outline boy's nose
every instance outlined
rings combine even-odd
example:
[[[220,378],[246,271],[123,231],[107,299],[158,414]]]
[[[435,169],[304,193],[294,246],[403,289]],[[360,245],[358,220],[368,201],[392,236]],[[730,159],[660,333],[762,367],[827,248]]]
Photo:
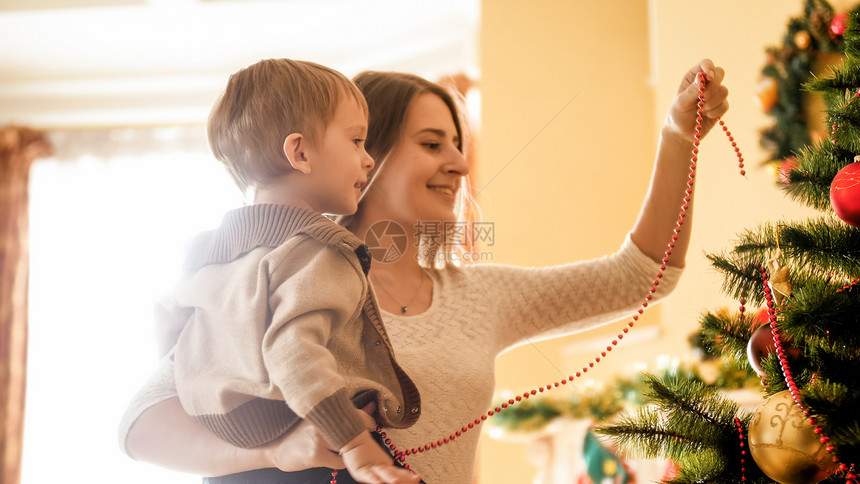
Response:
[[[368,171],[372,170],[375,165],[375,162],[371,156],[365,151],[364,153],[363,162],[363,167]]]

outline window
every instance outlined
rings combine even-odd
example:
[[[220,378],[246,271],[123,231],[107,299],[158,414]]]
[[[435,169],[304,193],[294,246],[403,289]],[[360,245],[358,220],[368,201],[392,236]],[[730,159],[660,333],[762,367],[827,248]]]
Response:
[[[199,483],[199,476],[165,471],[154,466],[133,461],[119,450],[117,432],[120,416],[133,395],[157,364],[153,327],[152,308],[159,296],[170,289],[177,278],[185,243],[198,232],[216,226],[224,212],[241,204],[241,196],[224,170],[203,147],[198,149],[171,151],[167,147],[146,155],[63,155],[57,146],[58,158],[37,161],[32,172],[30,190],[30,301],[28,377],[22,482],[28,484],[52,482]]]

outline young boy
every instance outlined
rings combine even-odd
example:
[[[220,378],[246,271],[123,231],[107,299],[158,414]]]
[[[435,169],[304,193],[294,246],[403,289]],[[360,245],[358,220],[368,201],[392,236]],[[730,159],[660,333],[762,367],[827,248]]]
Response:
[[[417,388],[397,364],[367,280],[370,258],[362,241],[321,214],[352,214],[374,163],[364,149],[368,113],[364,98],[351,81],[338,72],[313,63],[283,59],[261,61],[232,75],[208,122],[209,147],[253,203],[225,214],[221,227],[200,235],[191,245],[183,277],[164,310],[168,327],[180,332],[173,356],[177,389],[184,409],[222,439],[242,448],[263,445],[287,433],[303,418],[319,428],[332,448],[339,451],[350,474],[359,482],[418,482],[418,476],[393,465],[391,457],[364,427],[359,408],[375,400],[380,425],[401,428],[411,425],[421,413]]]

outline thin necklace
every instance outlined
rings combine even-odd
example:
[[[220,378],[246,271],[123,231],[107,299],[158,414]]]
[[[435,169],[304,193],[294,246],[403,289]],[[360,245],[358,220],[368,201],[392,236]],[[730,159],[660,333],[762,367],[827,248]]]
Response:
[[[418,287],[413,294],[410,300],[405,304],[401,303],[391,292],[389,292],[386,285],[379,283],[378,278],[374,278],[378,281],[376,285],[380,287],[392,300],[400,306],[400,310],[403,315],[408,311],[409,306],[414,302],[424,284],[425,274],[423,270],[421,272],[421,280]]]

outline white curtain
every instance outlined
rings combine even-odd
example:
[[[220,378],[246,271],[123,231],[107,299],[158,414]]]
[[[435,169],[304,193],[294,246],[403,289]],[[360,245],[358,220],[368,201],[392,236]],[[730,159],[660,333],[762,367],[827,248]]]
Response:
[[[30,340],[22,484],[55,482],[128,483],[200,483],[198,476],[172,473],[130,459],[118,450],[117,422],[130,398],[156,364],[152,316],[153,303],[174,284],[185,244],[196,232],[217,226],[223,213],[242,204],[240,195],[219,163],[208,153],[203,126],[184,127],[65,131],[48,133],[56,154],[34,164],[30,181],[31,209]]]

